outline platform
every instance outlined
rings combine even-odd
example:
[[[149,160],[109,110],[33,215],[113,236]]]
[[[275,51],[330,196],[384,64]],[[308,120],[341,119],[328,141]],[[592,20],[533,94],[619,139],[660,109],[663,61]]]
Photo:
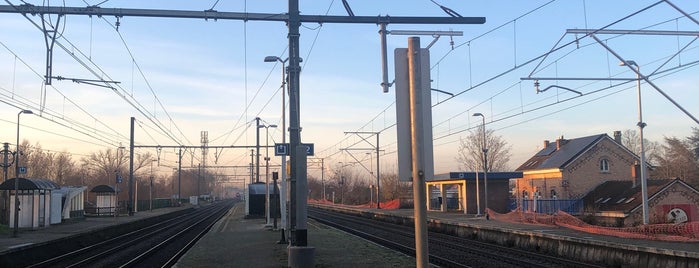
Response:
[[[181,258],[175,267],[288,267],[288,244],[277,244],[281,237],[280,232],[265,228],[265,219],[245,219],[243,203],[239,203],[223,218],[191,249]],[[340,231],[318,224],[311,220],[308,225],[308,242],[310,247],[315,247],[315,267],[415,267],[415,259],[410,257]]]
[[[182,206],[180,207],[172,207],[156,209],[152,211],[144,211],[136,212],[133,216],[121,215],[117,217],[91,217],[35,229],[20,229],[17,237],[12,237],[13,233],[11,228],[7,234],[0,234],[0,255],[7,254],[13,251],[43,244],[49,241],[64,239],[75,235],[97,231],[113,226],[173,212],[179,210],[190,208],[190,206]]]
[[[583,232],[562,227],[545,225],[505,222],[497,221],[456,212],[445,212],[427,211],[429,230],[438,229],[442,232],[458,234],[482,241],[504,245],[527,248],[536,252],[544,253],[548,252],[564,256],[568,255],[578,257],[583,256],[591,261],[610,260],[616,265],[620,263],[632,267],[692,267],[699,268],[699,242],[674,242],[640,239],[624,238]],[[344,207],[318,205],[323,207],[392,222],[413,222],[413,209],[398,209],[390,210]],[[636,262],[640,265],[634,265],[632,261]],[[633,260],[625,259],[633,257]]]

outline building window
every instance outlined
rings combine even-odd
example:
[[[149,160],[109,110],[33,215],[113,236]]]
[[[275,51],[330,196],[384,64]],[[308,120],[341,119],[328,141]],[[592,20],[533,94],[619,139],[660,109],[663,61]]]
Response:
[[[600,171],[600,172],[607,173],[609,172],[609,163],[607,159],[601,159],[599,163]]]

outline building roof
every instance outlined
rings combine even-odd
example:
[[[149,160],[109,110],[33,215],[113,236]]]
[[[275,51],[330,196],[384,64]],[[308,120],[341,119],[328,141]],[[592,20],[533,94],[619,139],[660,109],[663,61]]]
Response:
[[[548,143],[548,145],[522,164],[516,171],[533,170],[557,168],[563,168],[590,148],[605,138],[614,141],[606,134],[599,134],[596,135],[572,139],[560,139],[560,140]],[[560,148],[556,148],[559,141],[561,143]]]
[[[435,174],[435,178],[425,178],[426,182],[432,182],[455,181],[462,181],[460,180],[472,181],[477,178],[484,179],[484,172],[451,172],[449,173]],[[521,178],[523,177],[523,172],[494,172],[490,171],[492,172],[488,172],[488,180],[505,180]],[[478,176],[475,175],[478,174]]]
[[[110,185],[97,185],[90,190],[90,192],[101,193],[115,193],[116,191],[114,187]]]
[[[18,189],[21,190],[53,190],[61,188],[55,183],[47,179],[23,178],[18,178]],[[13,178],[7,180],[0,185],[0,190],[15,190],[15,181],[17,178]]]
[[[606,181],[598,186],[587,194],[583,199],[586,206],[593,206],[599,211],[603,211],[630,212],[638,208],[642,205],[642,196],[640,183],[633,187],[633,181]],[[679,179],[663,179],[661,180],[647,180],[647,189],[649,200],[669,187],[674,184],[679,183],[697,192],[697,190],[688,185]]]
[[[490,171],[486,173],[488,174],[488,179],[505,179],[507,180],[515,178],[523,178],[523,172],[494,172]],[[474,179],[478,177],[480,178],[484,178],[484,172],[449,172],[449,179]]]

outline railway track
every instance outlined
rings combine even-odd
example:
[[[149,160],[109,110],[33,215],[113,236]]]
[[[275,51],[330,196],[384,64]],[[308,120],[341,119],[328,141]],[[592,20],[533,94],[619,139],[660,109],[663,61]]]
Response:
[[[428,247],[430,253],[429,257],[430,263],[443,267],[569,267],[603,267],[592,264],[516,249],[435,232],[429,232],[428,237],[429,243]],[[363,217],[309,207],[309,216],[317,221],[348,232],[409,255],[414,256],[414,227],[383,222]]]
[[[74,246],[81,243],[80,239],[73,239],[63,242],[70,250],[62,252],[58,251],[56,255],[25,266],[28,267],[169,267],[175,264],[178,259],[225,214],[232,205],[233,201],[224,201],[193,210],[189,213],[184,214],[138,229],[122,233],[111,238],[95,244]]]

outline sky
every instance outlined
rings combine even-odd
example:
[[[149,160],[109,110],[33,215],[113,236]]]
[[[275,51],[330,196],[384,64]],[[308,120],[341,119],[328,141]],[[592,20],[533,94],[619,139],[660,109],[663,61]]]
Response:
[[[484,113],[487,126],[511,145],[513,170],[543,147],[543,140],[580,137],[636,128],[638,113],[636,74],[617,59],[634,60],[656,88],[644,81],[642,87],[644,133],[647,140],[662,142],[664,137],[687,137],[698,124],[692,117],[699,117],[697,63],[699,56],[694,36],[596,33],[601,42],[583,34],[566,34],[567,29],[699,31],[699,1],[670,1],[693,18],[689,19],[666,2],[645,1],[453,1],[347,1],[356,16],[448,17],[439,4],[465,17],[486,17],[485,25],[388,25],[386,30],[461,31],[463,36],[442,36],[429,48],[432,88],[455,95],[432,91],[432,103],[435,173],[461,171],[456,159],[459,141],[482,123],[473,113]],[[260,129],[261,145],[279,143],[282,139],[281,64],[264,62],[265,56],[288,57],[287,27],[283,22],[235,21],[166,18],[62,16],[53,53],[52,76],[113,81],[112,88],[55,79],[45,87],[46,45],[42,31],[20,14],[0,12],[0,141],[16,144],[17,112],[27,108],[35,113],[20,115],[20,138],[51,152],[69,152],[77,158],[99,151],[129,145],[130,117],[136,117],[135,138],[136,146],[201,146],[201,131],[208,131],[209,146],[256,146],[255,117],[278,128]],[[375,136],[369,145],[350,132],[380,132],[381,173],[393,173],[397,169],[394,86],[388,93],[382,93],[379,27],[375,24],[304,23],[300,30],[301,68],[301,142],[315,144],[315,158],[323,158],[326,178],[334,175],[332,170],[351,163],[358,174],[370,175],[365,169],[376,169],[375,158],[360,148],[374,147]],[[287,1],[110,1],[23,1],[36,5],[62,5],[78,7],[99,4],[104,8],[123,8],[264,13],[274,14],[287,13]],[[248,166],[251,151],[245,148],[209,149],[206,162],[210,166]],[[301,14],[347,16],[341,0],[300,1]],[[157,172],[170,173],[178,160],[176,149],[135,148],[135,153],[150,153],[159,157]],[[389,80],[394,79],[393,49],[407,47],[408,35],[388,35]],[[182,166],[195,166],[203,160],[200,149],[186,151]],[[248,174],[247,168],[214,168],[216,172],[236,176]],[[422,48],[433,42],[434,36],[419,36]],[[320,167],[312,163],[308,175],[320,177]],[[542,93],[535,90],[533,78],[539,78],[540,90],[556,85]],[[271,156],[272,171],[277,170],[281,158]],[[42,17],[27,15],[40,27]],[[54,26],[58,16],[44,16]],[[19,5],[22,1],[0,2]]]

